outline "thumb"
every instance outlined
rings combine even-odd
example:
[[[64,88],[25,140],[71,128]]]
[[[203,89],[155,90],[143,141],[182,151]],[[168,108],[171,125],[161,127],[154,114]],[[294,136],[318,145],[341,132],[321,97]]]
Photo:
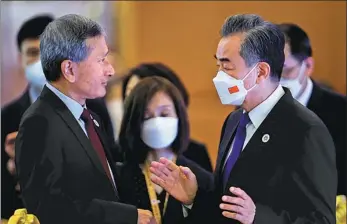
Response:
[[[180,169],[183,174],[186,178],[190,180],[194,177],[194,173],[187,167],[180,166]]]

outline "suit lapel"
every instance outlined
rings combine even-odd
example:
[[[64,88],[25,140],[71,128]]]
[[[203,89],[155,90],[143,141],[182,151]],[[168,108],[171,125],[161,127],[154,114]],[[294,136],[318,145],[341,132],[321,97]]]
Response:
[[[241,116],[243,112],[241,108],[239,110],[234,113],[236,114],[234,114],[228,118],[227,123],[225,127],[224,134],[221,142],[219,146],[219,151],[217,159],[215,175],[218,178],[222,169],[223,165],[222,165],[225,159],[226,155],[229,150],[232,140],[232,136],[233,136],[240,119]]]
[[[46,87],[45,86],[40,97],[45,101],[52,105],[54,109],[57,113],[64,121],[74,134],[81,144],[83,148],[86,152],[95,166],[105,178],[109,179],[106,174],[98,156],[92,145],[90,141],[73,115],[63,102],[50,90]]]
[[[95,129],[102,144],[110,167],[111,169],[111,171],[114,177],[114,181],[116,186],[115,186],[116,188],[114,189],[118,198],[117,184],[115,174],[116,174],[116,170],[114,166],[113,161],[114,161],[110,152],[109,151],[108,145],[104,135],[101,130],[100,121],[99,119],[98,121],[95,115],[92,115],[93,119],[92,119],[94,124],[93,124]],[[95,122],[96,120],[96,124]]]
[[[321,99],[322,92],[320,88],[321,88],[316,82],[312,80],[313,84],[312,92],[307,105],[307,108],[314,111],[317,106],[318,105],[322,105],[320,101]]]

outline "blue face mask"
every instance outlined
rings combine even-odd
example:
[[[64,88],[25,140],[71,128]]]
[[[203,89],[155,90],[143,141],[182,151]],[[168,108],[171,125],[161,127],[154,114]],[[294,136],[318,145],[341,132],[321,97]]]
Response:
[[[42,65],[40,60],[36,62],[27,66],[25,69],[25,76],[30,85],[34,87],[34,88],[43,89],[44,86],[47,82],[44,74],[43,71]]]

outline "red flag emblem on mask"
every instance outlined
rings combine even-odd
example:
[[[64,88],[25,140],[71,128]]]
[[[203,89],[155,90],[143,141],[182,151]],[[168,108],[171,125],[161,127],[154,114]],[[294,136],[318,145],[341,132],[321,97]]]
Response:
[[[231,94],[239,92],[239,88],[237,86],[233,86],[233,87],[228,88],[229,93]]]

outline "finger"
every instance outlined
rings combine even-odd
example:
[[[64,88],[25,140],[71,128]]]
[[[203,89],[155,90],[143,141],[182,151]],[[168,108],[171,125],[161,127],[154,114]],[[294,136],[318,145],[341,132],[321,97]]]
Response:
[[[164,181],[168,179],[168,177],[161,169],[157,168],[150,167],[149,169],[151,173],[155,175],[164,180]]]
[[[238,205],[239,206],[244,207],[245,205],[245,200],[239,197],[223,196],[222,199],[222,201],[229,203]]]
[[[14,144],[16,137],[18,133],[19,132],[11,132],[13,133],[9,133],[6,137],[5,140],[5,144]]]
[[[246,217],[240,214],[231,212],[224,211],[223,210],[222,215],[228,218],[240,221],[242,223],[246,223]]]
[[[164,185],[165,185],[165,181],[159,177],[154,174],[151,174],[150,178],[152,182],[164,188],[163,184]]]
[[[10,158],[14,158],[15,156],[15,151],[14,144],[10,144],[6,142],[5,145],[5,151],[8,155]]]
[[[236,213],[242,214],[246,214],[245,211],[246,210],[242,207],[237,205],[226,204],[222,203],[221,205],[220,203],[220,208],[223,210]]]
[[[15,174],[16,170],[15,163],[13,159],[9,159],[7,163],[7,168],[9,172],[13,175]]]
[[[164,164],[170,171],[174,171],[175,170],[180,168],[174,163],[170,160],[167,159],[163,157],[162,157],[159,159],[160,163]]]
[[[242,189],[234,187],[230,187],[230,192],[239,197],[243,198],[244,200],[248,200],[249,198],[249,197]]]
[[[152,168],[158,172],[160,172],[166,175],[167,176],[168,176],[172,175],[172,171],[169,170],[164,164],[153,161],[151,164],[150,171],[151,169]]]

